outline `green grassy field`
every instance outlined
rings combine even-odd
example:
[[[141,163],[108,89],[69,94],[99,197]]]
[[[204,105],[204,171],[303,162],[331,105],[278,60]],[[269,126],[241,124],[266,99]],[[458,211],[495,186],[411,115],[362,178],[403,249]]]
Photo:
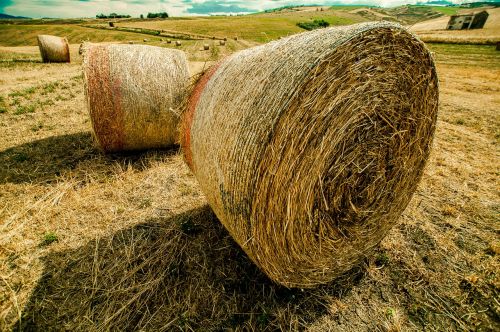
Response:
[[[59,25],[12,25],[0,24],[0,46],[28,46],[37,45],[37,35],[44,34],[63,36],[68,38],[69,43],[80,43],[85,40],[97,42],[136,40],[143,38],[140,34],[93,29],[71,24]]]
[[[333,15],[333,12],[311,12],[306,14],[286,15],[281,16],[265,15],[259,15],[235,17],[217,17],[185,19],[173,19],[157,21],[129,22],[123,23],[119,25],[155,29],[165,29],[190,33],[202,34],[222,37],[226,36],[230,37],[237,36],[242,39],[260,42],[265,42],[298,32],[305,31],[296,25],[299,22],[305,22],[318,18],[322,18],[333,26],[351,24],[364,21],[362,17]]]
[[[475,66],[495,68],[500,68],[500,52],[496,51],[494,45],[464,45],[440,43],[427,43],[428,46],[431,51],[435,52],[435,57],[440,63],[457,66]]]

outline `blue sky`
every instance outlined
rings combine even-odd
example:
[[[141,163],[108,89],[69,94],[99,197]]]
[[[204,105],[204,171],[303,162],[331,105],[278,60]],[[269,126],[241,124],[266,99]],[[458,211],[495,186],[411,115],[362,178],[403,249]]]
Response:
[[[305,0],[301,1],[273,0],[256,1],[252,0],[229,0],[225,1],[217,0],[119,0],[0,0],[0,12],[16,16],[41,17],[93,17],[97,14],[102,13],[108,14],[112,12],[123,14],[128,14],[135,17],[150,12],[166,11],[172,16],[203,15],[213,14],[244,13],[254,12],[286,5],[305,4],[317,4],[321,5],[338,4],[368,4],[388,7],[417,2],[417,0],[341,0],[334,1],[322,0]],[[464,2],[464,0],[450,0],[457,3]]]

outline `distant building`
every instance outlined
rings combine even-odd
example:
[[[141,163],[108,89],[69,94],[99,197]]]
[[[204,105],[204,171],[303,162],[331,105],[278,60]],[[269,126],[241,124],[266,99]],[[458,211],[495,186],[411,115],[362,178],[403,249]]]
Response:
[[[447,28],[449,30],[475,29],[479,29],[483,27],[489,15],[486,11],[480,11],[482,12],[464,14],[458,15],[452,15],[448,23]]]

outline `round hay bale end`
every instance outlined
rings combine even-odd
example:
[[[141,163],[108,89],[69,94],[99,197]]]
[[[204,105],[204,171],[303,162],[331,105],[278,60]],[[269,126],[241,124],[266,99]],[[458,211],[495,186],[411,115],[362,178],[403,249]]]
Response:
[[[236,37],[235,35],[234,40],[237,41],[238,39],[237,35]]]
[[[184,98],[189,79],[188,63],[185,54],[181,51],[144,45],[104,45],[92,44],[86,48],[83,66],[86,100],[96,140],[104,152],[114,152],[126,150],[140,150],[150,148],[163,148],[178,143],[179,108]]]
[[[203,47],[204,50],[209,50],[209,45],[208,44],[204,44]]]
[[[227,43],[223,40],[220,40],[219,43],[222,47],[223,46]]]
[[[176,41],[175,44],[177,46],[181,46],[181,41]]]
[[[58,62],[70,62],[70,54],[68,40],[65,38],[49,35],[37,35],[38,44],[43,63]]]
[[[288,287],[309,287],[328,282],[350,270],[376,247],[399,218],[415,191],[429,155],[434,134],[438,107],[438,81],[433,60],[425,45],[400,25],[382,22],[316,30],[296,35],[233,54],[210,69],[196,84],[184,114],[182,142],[184,157],[197,179],[211,207],[236,241],[256,264],[274,281]]]

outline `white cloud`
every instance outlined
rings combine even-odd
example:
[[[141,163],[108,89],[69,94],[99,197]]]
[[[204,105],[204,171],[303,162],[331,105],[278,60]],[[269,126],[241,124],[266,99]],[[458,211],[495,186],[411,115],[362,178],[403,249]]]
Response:
[[[262,1],[252,0],[232,0],[228,1],[212,0],[193,0],[189,1],[177,0],[164,0],[160,1],[146,0],[126,0],[122,1],[112,0],[38,0],[9,0],[10,4],[3,7],[3,11],[8,14],[17,16],[40,17],[93,17],[97,14],[103,13],[108,14],[113,12],[121,14],[126,14],[137,17],[141,14],[145,15],[149,12],[167,11],[171,16],[182,16],[189,15],[188,10],[200,5],[207,4],[214,4],[222,6],[228,6],[232,5],[247,9],[254,11],[260,11],[287,5],[304,4],[306,5],[311,4],[326,5],[334,3],[340,3],[349,5],[360,4],[368,4],[386,7],[390,7],[405,4],[414,4],[418,0],[305,0],[266,0]],[[458,3],[462,2],[462,0],[451,0],[451,2]]]

